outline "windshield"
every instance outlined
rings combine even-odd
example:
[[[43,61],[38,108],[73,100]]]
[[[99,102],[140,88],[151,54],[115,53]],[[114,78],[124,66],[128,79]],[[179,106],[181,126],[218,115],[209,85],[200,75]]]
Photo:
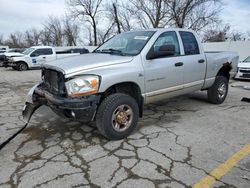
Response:
[[[7,52],[15,52],[15,49],[12,49]]]
[[[139,54],[144,47],[148,41],[152,36],[155,32],[156,31],[135,31],[133,32],[128,32],[120,34],[112,38],[106,42],[94,51],[96,53],[108,53],[118,55],[126,55],[133,56]]]
[[[250,56],[249,56],[242,62],[245,63],[250,63]]]
[[[27,55],[33,51],[34,50],[36,49],[34,48],[29,48],[27,49],[23,52],[21,53]]]

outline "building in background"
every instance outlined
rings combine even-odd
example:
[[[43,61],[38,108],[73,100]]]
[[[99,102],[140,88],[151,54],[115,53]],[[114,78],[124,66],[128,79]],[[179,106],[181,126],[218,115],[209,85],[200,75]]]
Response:
[[[240,61],[242,61],[249,56],[250,56],[250,41],[229,41],[227,42],[213,42],[205,43],[203,44],[205,52],[206,51],[233,51],[238,52],[238,53],[240,57]]]

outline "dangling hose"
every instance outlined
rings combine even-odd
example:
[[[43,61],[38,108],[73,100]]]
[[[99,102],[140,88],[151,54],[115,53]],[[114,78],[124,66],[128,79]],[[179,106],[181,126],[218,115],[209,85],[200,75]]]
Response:
[[[26,123],[23,127],[10,137],[5,141],[4,142],[0,144],[0,151],[2,149],[12,140],[19,134],[27,127],[28,123]]]

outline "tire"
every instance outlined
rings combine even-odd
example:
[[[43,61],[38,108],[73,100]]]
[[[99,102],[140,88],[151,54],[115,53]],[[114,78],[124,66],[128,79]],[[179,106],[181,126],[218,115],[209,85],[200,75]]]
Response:
[[[105,99],[103,101],[100,105],[97,112],[96,119],[96,125],[98,129],[101,133],[103,135],[107,138],[111,140],[117,140],[125,138],[132,132],[137,124],[139,115],[139,109],[138,104],[135,99],[128,95],[120,93],[116,93],[109,96]]]
[[[227,96],[228,90],[228,79],[226,77],[222,76],[217,76],[213,85],[208,89],[207,93],[209,102],[210,102],[214,104],[219,104],[223,103]]]
[[[24,71],[28,70],[28,65],[25,63],[22,62],[18,64],[17,67],[18,71]]]

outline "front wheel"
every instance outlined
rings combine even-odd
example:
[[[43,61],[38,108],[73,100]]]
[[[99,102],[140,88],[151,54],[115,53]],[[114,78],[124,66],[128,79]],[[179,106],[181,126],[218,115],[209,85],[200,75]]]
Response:
[[[120,93],[116,93],[109,96],[100,104],[96,117],[96,124],[99,131],[107,138],[113,140],[117,140],[125,138],[132,132],[136,125],[138,121],[139,113],[139,109],[138,104],[134,98],[128,95]]]
[[[217,76],[213,85],[209,88],[207,92],[208,96],[208,100],[212,103],[215,104],[219,104],[223,103],[226,98],[228,91],[228,79],[226,77],[222,76]]]
[[[18,64],[17,67],[19,71],[24,71],[28,70],[28,65],[25,63],[22,62]]]

